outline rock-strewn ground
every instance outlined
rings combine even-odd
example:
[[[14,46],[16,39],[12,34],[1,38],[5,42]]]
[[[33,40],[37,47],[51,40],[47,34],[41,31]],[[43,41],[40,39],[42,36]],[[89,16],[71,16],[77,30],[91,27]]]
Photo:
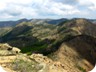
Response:
[[[30,72],[69,72],[69,71],[65,69],[63,64],[58,61],[59,62],[55,61],[55,62],[51,60],[51,59],[47,57],[42,55],[43,54],[33,54],[29,56],[25,55],[27,54],[17,53],[17,55],[15,51],[12,51],[7,49],[12,47],[11,46],[7,44],[0,44],[0,66],[2,66],[5,71],[8,72],[27,72],[25,71]],[[7,54],[4,54],[4,50],[5,52]]]

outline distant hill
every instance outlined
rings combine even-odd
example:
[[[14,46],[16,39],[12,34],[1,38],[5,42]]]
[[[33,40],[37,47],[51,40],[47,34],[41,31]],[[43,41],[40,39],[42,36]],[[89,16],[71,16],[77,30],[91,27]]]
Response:
[[[0,21],[0,28],[5,27],[13,27],[22,22],[25,21],[25,22],[29,20],[25,19],[20,19],[22,20],[12,21]]]
[[[32,19],[31,22],[37,24],[41,24],[45,23],[52,24],[58,24],[62,22],[68,20],[64,18],[60,18],[62,19]]]
[[[68,19],[62,19],[64,18],[60,19],[28,19],[30,20],[26,19],[22,19],[15,21],[0,21],[0,28],[5,27],[13,27],[20,23],[25,22],[31,22],[35,24],[41,24],[45,23],[52,24],[58,24]]]
[[[65,21],[59,24],[59,26],[60,28],[59,28],[59,33],[61,33],[64,34],[66,32],[66,33],[72,33],[73,32],[73,35],[81,35],[81,34],[85,34],[90,36],[93,36],[96,37],[96,33],[95,32],[96,31],[96,25],[95,25],[92,23],[89,20],[86,19],[72,19],[72,20]],[[66,31],[64,32],[64,31]],[[65,30],[64,30],[65,29]]]
[[[89,21],[90,21],[94,24],[96,24],[96,19],[89,19]]]

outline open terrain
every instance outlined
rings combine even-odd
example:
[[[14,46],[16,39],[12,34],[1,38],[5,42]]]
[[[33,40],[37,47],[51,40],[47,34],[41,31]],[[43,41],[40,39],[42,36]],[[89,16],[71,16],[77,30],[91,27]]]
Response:
[[[56,20],[50,19],[35,19],[29,20],[25,19],[19,20],[13,23],[9,24],[6,24],[10,22],[6,22],[5,26],[1,26],[0,29],[0,38],[1,45],[0,48],[0,63],[8,72],[8,70],[16,72],[26,72],[26,70],[28,70],[27,72],[68,72],[87,72],[93,69],[95,65],[96,61],[96,27],[95,20],[91,20],[80,18],[76,18],[72,19],[60,19]],[[20,52],[16,51],[17,52],[12,51],[13,49],[13,47],[18,47],[16,48],[20,50]],[[26,66],[24,67],[22,66],[26,64]],[[6,46],[7,45],[5,43],[10,44]],[[10,52],[10,48],[11,46],[11,50]],[[25,67],[25,70],[21,70],[24,69]],[[3,45],[4,43],[5,45],[5,46]],[[1,21],[1,23],[0,26],[2,23]],[[5,23],[4,21],[3,23]],[[3,61],[2,59],[3,57]],[[8,65],[9,63],[9,67]],[[17,63],[17,67],[16,65]],[[2,49],[3,48],[5,49]]]

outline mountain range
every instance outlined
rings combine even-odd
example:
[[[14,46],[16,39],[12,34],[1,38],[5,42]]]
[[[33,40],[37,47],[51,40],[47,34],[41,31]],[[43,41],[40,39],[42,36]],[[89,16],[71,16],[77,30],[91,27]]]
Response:
[[[50,58],[55,61],[59,61],[63,64],[65,68],[70,70],[72,72],[86,72],[90,70],[94,67],[96,60],[96,24],[96,20],[90,19],[79,18],[69,19],[64,18],[60,19],[33,19],[27,20],[29,19],[23,19],[15,21],[1,21],[0,24],[0,42],[3,43],[7,43],[11,45],[12,46],[18,47],[22,51],[20,52],[25,53],[29,55],[33,53],[40,53],[44,55],[49,57]]]

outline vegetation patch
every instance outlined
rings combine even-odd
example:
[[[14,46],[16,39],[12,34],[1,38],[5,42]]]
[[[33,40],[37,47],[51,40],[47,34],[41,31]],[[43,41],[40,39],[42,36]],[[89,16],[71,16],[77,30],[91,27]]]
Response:
[[[53,60],[56,61],[58,60],[57,55],[53,53],[46,55]]]
[[[83,72],[87,72],[86,69],[85,69],[78,65],[77,68]]]
[[[38,70],[39,70],[43,67],[39,66],[37,65],[39,64],[34,61],[29,62],[31,61],[25,61],[21,59],[17,59],[12,63],[12,67],[11,67],[14,71],[19,72],[38,72]]]
[[[32,52],[34,52],[38,51],[36,52],[41,51],[46,48],[47,48],[48,44],[44,44],[41,42],[35,42],[37,43],[32,44],[34,45],[28,46],[21,48],[21,52],[23,53],[32,54]]]

